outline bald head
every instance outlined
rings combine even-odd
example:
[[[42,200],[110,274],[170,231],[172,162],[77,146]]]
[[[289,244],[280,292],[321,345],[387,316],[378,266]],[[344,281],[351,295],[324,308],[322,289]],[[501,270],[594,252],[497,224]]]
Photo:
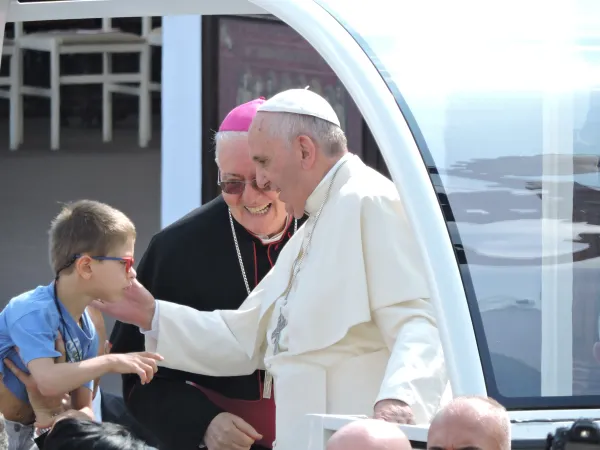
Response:
[[[332,436],[327,445],[326,450],[411,450],[411,445],[408,439],[396,424],[389,423],[382,420],[365,419],[355,421],[343,427]]]
[[[428,435],[428,450],[510,450],[511,446],[510,427],[510,421],[505,408],[494,400],[486,397],[458,397],[448,404],[436,415],[431,424]]]

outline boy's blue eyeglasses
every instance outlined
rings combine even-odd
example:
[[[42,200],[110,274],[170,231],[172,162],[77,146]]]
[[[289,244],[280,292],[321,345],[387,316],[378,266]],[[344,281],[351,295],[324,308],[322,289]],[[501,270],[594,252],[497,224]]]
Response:
[[[129,273],[131,269],[135,262],[134,257],[121,257],[99,256],[90,256],[91,259],[99,261],[116,261],[124,263],[126,273]],[[76,254],[69,260],[67,264],[58,271],[59,273],[63,270],[71,266],[76,260],[84,255],[80,254]]]
[[[99,261],[118,261],[124,263],[125,267],[125,273],[129,273],[134,263],[134,257],[121,257],[99,256],[90,256],[91,259]],[[74,261],[79,258],[84,255],[74,255]]]

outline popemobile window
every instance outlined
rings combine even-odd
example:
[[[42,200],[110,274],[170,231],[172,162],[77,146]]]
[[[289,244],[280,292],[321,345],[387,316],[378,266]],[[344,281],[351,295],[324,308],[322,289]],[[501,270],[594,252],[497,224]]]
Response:
[[[382,14],[386,0],[377,0],[345,9],[343,0],[318,0],[353,36],[380,72],[399,104],[430,172],[455,247],[482,360],[488,393],[512,409],[597,406],[600,400],[600,338],[599,334],[600,262],[600,27],[592,21],[600,16],[599,2],[504,2],[490,15],[486,5],[465,1],[439,3],[415,2],[403,6],[403,14]]]
[[[282,23],[274,20],[257,20],[233,17],[220,18],[219,71],[219,120],[222,120],[233,107],[261,96],[268,98],[279,92],[293,88],[304,88],[308,86],[313,91],[326,98],[335,110],[347,135],[349,147],[352,152],[362,157],[362,116],[340,80],[329,66],[309,43],[302,38],[296,31]]]

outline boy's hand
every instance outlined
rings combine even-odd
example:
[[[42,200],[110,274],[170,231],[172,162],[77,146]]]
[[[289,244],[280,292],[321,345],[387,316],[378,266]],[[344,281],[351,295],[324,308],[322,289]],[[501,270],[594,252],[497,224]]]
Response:
[[[36,416],[36,426],[43,428],[51,425],[56,415],[61,413],[70,406],[70,396],[66,394],[54,397],[46,397],[42,396],[33,377],[20,370],[11,360],[5,358],[4,363],[9,370],[25,385],[31,406]],[[65,348],[63,339],[59,332],[55,345],[55,349],[62,354],[56,359],[56,363],[65,362]]]
[[[104,357],[108,358],[111,363],[111,371],[122,374],[138,374],[143,385],[151,381],[154,375],[158,371],[157,361],[161,361],[165,358],[155,353],[147,352],[140,352],[138,353],[114,354],[105,355]]]

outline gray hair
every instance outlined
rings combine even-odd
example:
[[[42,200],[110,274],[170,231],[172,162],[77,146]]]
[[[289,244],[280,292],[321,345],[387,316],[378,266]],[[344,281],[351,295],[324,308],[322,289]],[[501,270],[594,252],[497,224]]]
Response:
[[[220,145],[225,142],[236,140],[243,138],[247,138],[249,132],[239,131],[222,131],[215,133],[214,139],[215,151],[215,161],[218,167],[220,167],[218,158],[219,154]]]
[[[257,112],[267,119],[265,128],[271,137],[282,140],[290,146],[295,139],[301,135],[306,135],[316,142],[326,156],[331,157],[337,156],[347,150],[347,140],[344,131],[338,126],[325,120],[312,116],[281,112]]]

